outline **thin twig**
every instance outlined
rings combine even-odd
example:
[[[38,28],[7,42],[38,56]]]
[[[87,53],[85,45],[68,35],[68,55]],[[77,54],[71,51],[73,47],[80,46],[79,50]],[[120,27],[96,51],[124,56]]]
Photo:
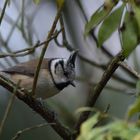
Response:
[[[5,1],[2,11],[0,18],[0,25],[1,25],[5,12],[7,5],[9,1],[10,0],[5,0]]]
[[[33,47],[22,49],[14,52],[8,53],[3,53],[1,54],[0,52],[0,58],[11,57],[19,57],[27,55],[32,53],[36,50],[35,49],[47,43],[47,41],[41,42],[40,44],[39,40]],[[48,38],[48,42],[52,40],[58,36],[58,34],[63,30],[60,30],[55,34],[49,39]]]
[[[7,52],[11,52],[10,53],[12,52],[10,48],[7,48],[10,46],[7,45],[16,27],[18,28],[17,25],[18,27],[18,22],[20,18],[20,14],[16,20],[14,20],[16,21],[11,23],[12,26],[10,31],[5,41],[4,42],[3,38],[1,38],[1,42],[5,48]],[[14,58],[11,59],[16,63],[20,62],[17,60],[19,59]],[[7,17],[6,13],[5,16],[6,17]],[[7,60],[5,59],[4,59],[5,61]],[[8,65],[10,66],[9,63]],[[8,60],[7,62],[9,62]],[[6,21],[6,18],[5,19]],[[12,25],[12,23],[13,23],[13,24]],[[2,36],[1,35],[1,37],[2,37]]]
[[[28,45],[31,45],[27,36],[25,32],[25,30],[23,34],[23,30],[21,26],[17,24],[15,25],[17,28],[21,33],[25,41]],[[13,25],[17,22],[13,21],[14,20],[5,13],[5,20],[8,24]],[[21,17],[22,13],[21,14],[20,12],[19,17]],[[17,17],[17,19],[18,19],[18,18]],[[5,40],[5,42],[6,42],[6,41]]]
[[[34,126],[26,128],[17,132],[15,135],[11,140],[16,140],[24,133],[38,128],[44,127],[50,125],[54,125],[54,123],[48,123],[50,124],[46,123],[42,123],[44,124],[41,124]]]
[[[119,66],[125,67],[125,69],[129,70],[127,71],[126,72],[130,71],[129,72],[129,76],[130,75],[133,77],[137,78],[135,79],[140,79],[140,74],[135,70],[131,67],[125,62],[121,63],[123,62],[118,63],[121,65]]]
[[[9,46],[8,42],[5,41],[1,33],[0,34],[0,41],[2,45],[3,45],[5,50],[9,53],[13,52],[12,51]],[[12,60],[16,63],[18,63],[18,60],[17,59],[13,57]],[[9,63],[8,60],[5,59],[6,62]],[[10,64],[9,65],[10,67]]]
[[[65,45],[66,39],[67,41],[65,31],[63,18],[61,14],[60,20],[58,21],[60,21],[60,25],[63,30],[62,31],[62,44],[59,43],[57,39],[56,37],[55,40],[54,40],[58,47],[64,47]]]
[[[16,28],[17,27],[18,29],[18,24],[21,14],[19,14],[16,20],[15,19],[15,23],[14,21],[12,25],[11,23],[12,27],[13,28],[11,28],[7,37],[5,41],[5,42],[9,43],[9,41],[11,37],[14,32],[14,31]]]
[[[97,100],[103,89],[106,85],[107,83],[110,79],[115,71],[119,66],[118,62],[123,61],[125,59],[123,55],[122,56],[122,52],[120,53],[114,57],[110,63],[109,64],[105,72],[104,72],[102,77],[98,84],[94,87],[93,92],[93,93],[89,98],[86,105],[88,107],[93,107]],[[88,112],[85,112],[81,113],[79,120],[78,120],[76,125],[76,129],[78,132],[79,134],[79,130],[81,125],[88,117],[90,113],[91,112],[86,111]]]
[[[25,20],[25,7],[24,2],[25,4],[24,0],[22,1],[21,10],[21,21],[20,28],[22,35],[28,44],[30,44],[29,41],[29,40],[26,33],[24,26]]]
[[[38,78],[39,73],[43,59],[46,51],[49,44],[49,41],[48,40],[50,39],[54,32],[58,21],[61,15],[62,9],[63,6],[61,6],[58,10],[58,11],[55,18],[52,26],[46,40],[46,43],[43,48],[41,53],[39,61],[37,67],[35,74],[34,81],[33,80],[32,94],[35,95],[36,86]]]
[[[4,116],[0,125],[0,135],[1,135],[6,121],[10,112],[15,98],[15,94],[19,86],[20,82],[21,81],[19,81],[16,86],[15,88],[14,86],[13,93],[14,94],[12,94],[10,99],[9,100],[6,110]]]
[[[61,28],[63,28],[62,33],[63,45],[67,39],[66,40],[66,35],[64,25],[63,17],[61,15],[60,20],[60,24]]]
[[[104,111],[105,114],[108,113],[109,110],[111,105],[109,103]]]
[[[25,17],[24,19],[25,15],[25,1],[23,0],[21,3],[21,26],[20,24],[23,35],[24,33],[25,35],[24,25],[25,21]]]

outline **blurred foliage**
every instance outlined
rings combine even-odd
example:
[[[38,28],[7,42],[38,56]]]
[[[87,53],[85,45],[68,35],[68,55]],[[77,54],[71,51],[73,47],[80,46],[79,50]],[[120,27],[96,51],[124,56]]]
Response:
[[[140,97],[138,97],[135,102],[135,103],[130,106],[128,111],[127,114],[127,118],[129,118],[136,114],[140,112]]]
[[[136,86],[136,95],[137,97],[135,102],[133,102],[135,103],[131,105],[128,110],[127,114],[126,118],[127,116],[127,119],[131,117],[140,112],[140,80],[138,80]]]
[[[82,125],[80,130],[80,134],[77,139],[78,140],[139,140],[140,138],[140,122],[133,123],[129,123],[123,120],[116,120],[105,125],[101,126],[99,126],[97,125],[99,121],[102,117],[108,117],[104,114],[97,113],[94,115],[85,122]]]
[[[40,2],[40,0],[33,0],[35,4],[39,4]]]
[[[57,4],[59,8],[63,6],[64,2],[64,0],[56,0]]]

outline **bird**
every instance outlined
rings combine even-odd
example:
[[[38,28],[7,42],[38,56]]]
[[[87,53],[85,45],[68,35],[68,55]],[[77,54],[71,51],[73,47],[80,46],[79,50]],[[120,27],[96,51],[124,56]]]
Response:
[[[43,59],[39,74],[35,92],[35,95],[37,98],[46,99],[53,96],[57,94],[65,88],[70,85],[71,85],[75,87],[74,79],[75,81],[75,62],[77,54],[77,51],[73,51],[70,55],[68,59],[64,58],[45,58]],[[7,68],[3,70],[0,71],[16,84],[20,81],[20,87],[23,88],[27,89],[28,91],[32,91],[32,89],[34,78],[39,60],[40,59],[33,59],[35,60],[30,60],[26,62],[20,63],[16,65],[9,68]]]

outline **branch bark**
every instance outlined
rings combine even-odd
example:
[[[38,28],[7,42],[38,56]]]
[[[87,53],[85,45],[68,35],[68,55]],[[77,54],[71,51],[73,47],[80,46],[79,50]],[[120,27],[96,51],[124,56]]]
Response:
[[[110,79],[115,71],[119,66],[119,62],[123,61],[125,58],[122,53],[121,51],[120,53],[113,58],[109,64],[107,68],[103,74],[103,75],[101,79],[98,84],[94,87],[93,92],[93,93],[88,99],[86,106],[89,107],[93,107],[95,104],[103,89],[106,85],[107,83]],[[90,112],[88,111],[82,113],[81,114],[78,121],[77,122],[75,129],[77,130],[77,134],[79,134],[79,130],[81,125],[89,116]]]
[[[62,137],[63,139],[68,140],[72,140],[73,133],[59,121],[56,117],[54,112],[42,104],[42,102],[30,96],[29,93],[24,92],[20,89],[18,88],[15,93],[16,97],[22,101],[26,104],[31,108],[38,114],[47,121],[47,122],[52,124],[52,123],[54,124],[50,126],[56,131],[58,135]],[[2,86],[11,92],[13,92],[16,86],[14,83],[2,75],[0,73],[0,85]]]

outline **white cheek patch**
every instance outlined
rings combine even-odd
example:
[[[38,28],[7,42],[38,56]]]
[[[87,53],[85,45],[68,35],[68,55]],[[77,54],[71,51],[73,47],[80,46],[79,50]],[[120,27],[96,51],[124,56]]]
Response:
[[[53,60],[52,60],[50,68],[52,76],[52,78],[53,78],[55,83],[67,82],[66,81],[65,77],[62,76],[64,75],[57,75],[55,72],[56,68],[55,67],[58,62],[59,64],[59,61],[64,61],[65,64],[67,61],[66,59],[55,59]]]

